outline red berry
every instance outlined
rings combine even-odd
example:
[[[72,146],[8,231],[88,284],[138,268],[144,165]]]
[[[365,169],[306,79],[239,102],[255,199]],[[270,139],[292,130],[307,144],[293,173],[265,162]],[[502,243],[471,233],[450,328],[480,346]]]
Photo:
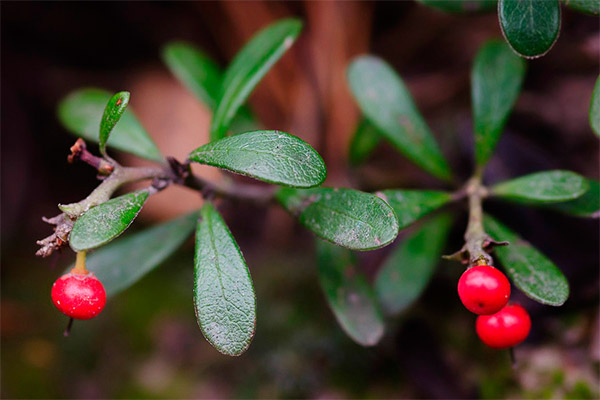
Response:
[[[509,299],[511,291],[509,281],[503,273],[494,267],[486,265],[479,265],[470,268],[465,271],[460,278],[458,284],[458,293],[461,300],[465,307],[470,311],[476,314],[482,315],[493,314],[502,309],[507,303]]]
[[[106,302],[106,292],[101,282],[97,279],[93,273],[83,273],[71,272],[62,276],[53,283],[51,295],[54,304],[61,312],[70,317],[76,319],[89,319],[94,317],[100,313],[104,307]]]
[[[531,324],[531,320],[529,315],[525,309],[519,305],[507,305],[497,313],[492,315],[483,315],[478,317],[476,323],[476,330],[479,337],[487,346],[494,348],[506,348],[515,346],[525,340],[530,332]]]

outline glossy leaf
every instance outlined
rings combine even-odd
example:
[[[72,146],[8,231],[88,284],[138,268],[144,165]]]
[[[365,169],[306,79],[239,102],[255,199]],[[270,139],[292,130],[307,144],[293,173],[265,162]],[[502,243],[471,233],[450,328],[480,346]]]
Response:
[[[505,226],[487,214],[484,219],[484,226],[488,234],[497,241],[508,241],[510,245],[496,247],[494,252],[515,285],[525,294],[534,300],[546,305],[560,306],[567,300],[569,293],[569,286],[565,277],[552,261]]]
[[[585,193],[590,188],[585,178],[571,171],[557,170],[544,171],[524,176],[497,184],[491,188],[491,192],[493,195],[520,202],[531,203],[549,203],[566,201],[576,199]]]
[[[58,117],[62,124],[73,134],[93,142],[99,142],[98,132],[105,107],[112,96],[108,91],[92,88],[86,88],[72,92],[60,102],[58,109]],[[163,157],[157,147],[131,111],[127,110],[122,115],[119,122],[113,129],[109,146],[153,161],[162,161]]]
[[[108,140],[111,132],[119,120],[126,109],[130,98],[130,93],[125,91],[117,93],[110,98],[106,106],[100,123],[99,136],[99,149],[101,154],[106,155],[106,143]]]
[[[164,62],[177,79],[199,99],[210,108],[213,109],[218,101],[222,80],[222,73],[219,67],[211,58],[206,55],[199,49],[189,44],[182,42],[171,42],[165,46],[162,52],[162,57]]]
[[[596,81],[592,94],[591,103],[590,101],[589,117],[590,125],[595,134],[600,137],[600,75]]]
[[[396,148],[417,165],[437,177],[446,180],[451,178],[450,170],[429,128],[416,107],[407,88],[401,79],[387,63],[375,56],[362,56],[355,59],[348,69],[348,80],[352,93],[363,113]]]
[[[581,217],[596,218],[600,218],[600,182],[592,179],[588,179],[589,190],[580,197],[574,200],[565,202],[551,204],[549,207],[571,215]]]
[[[78,218],[74,224],[69,237],[69,244],[74,251],[80,251],[92,249],[98,247],[107,243],[119,236],[128,228],[141,210],[149,195],[147,189],[130,193],[115,198],[96,206],[87,211]]]
[[[206,339],[221,353],[232,356],[240,355],[248,348],[255,332],[256,314],[256,300],[251,277],[241,252],[225,223],[212,204],[206,202],[201,211],[201,218],[197,226],[196,241],[194,302],[197,321]]]
[[[482,46],[475,59],[471,74],[471,91],[474,122],[475,152],[477,164],[483,166],[491,157],[504,128],[508,116],[518,97],[524,77],[526,68],[525,62],[513,53],[503,41],[491,40]]]
[[[300,223],[321,238],[341,246],[355,250],[370,250],[383,247],[392,242],[398,234],[398,222],[391,207],[381,199],[374,195],[350,189],[317,188],[306,190],[280,189],[277,193],[277,199],[288,211],[297,216]]]
[[[418,298],[427,285],[440,261],[452,222],[452,218],[447,214],[440,214],[425,223],[400,242],[388,257],[379,271],[375,281],[375,288],[377,296],[387,314],[397,314],[404,310]]]
[[[225,73],[220,96],[211,125],[211,139],[216,140],[225,136],[233,119],[240,107],[246,100],[254,88],[271,68],[292,45],[302,29],[302,23],[296,19],[284,19],[266,27],[255,35],[240,51],[233,60]]]
[[[503,34],[513,49],[522,56],[528,58],[535,58],[543,55],[548,52],[558,38],[561,22],[560,5],[558,0],[498,0],[498,14]]]
[[[565,4],[572,9],[585,13],[596,16],[600,15],[600,0],[565,0]]]
[[[374,125],[364,118],[358,125],[350,143],[349,154],[349,160],[351,165],[356,166],[362,163],[370,156],[381,140],[381,136]]]
[[[109,297],[130,287],[163,262],[181,246],[194,230],[199,213],[195,212],[131,235],[127,235],[89,254],[86,260],[86,268],[95,274],[103,284]]]
[[[492,11],[496,9],[497,5],[497,0],[416,0],[419,2],[427,6],[449,13],[460,13],[481,12]]]
[[[381,197],[393,208],[398,219],[399,223],[399,229],[403,229],[422,217],[449,202],[452,198],[450,193],[439,191],[390,189],[376,193]]]
[[[189,157],[191,161],[214,166],[271,183],[284,185],[292,187],[312,187],[320,185],[326,179],[326,170],[324,162],[320,156],[310,145],[299,138],[280,131],[253,131],[211,142],[200,147],[192,152]]]
[[[316,240],[319,281],[328,303],[333,312],[336,319],[342,328],[354,341],[363,346],[373,346],[382,338],[384,331],[384,320],[380,309],[376,301],[373,290],[363,273],[357,269],[356,258],[351,251],[320,240]]]

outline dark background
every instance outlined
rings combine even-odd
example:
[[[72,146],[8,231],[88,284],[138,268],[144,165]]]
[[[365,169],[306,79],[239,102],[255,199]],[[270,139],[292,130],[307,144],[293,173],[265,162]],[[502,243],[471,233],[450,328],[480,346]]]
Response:
[[[57,214],[56,204],[82,199],[95,187],[94,171],[83,165],[67,165],[66,156],[74,140],[56,120],[55,106],[69,91],[86,85],[131,91],[133,108],[165,154],[181,156],[205,141],[210,115],[172,78],[160,60],[160,48],[171,39],[186,39],[202,48],[223,66],[255,31],[279,17],[298,16],[307,23],[299,41],[251,95],[250,104],[266,126],[294,133],[309,141],[326,159],[329,172],[328,185],[347,185],[366,190],[396,187],[440,187],[437,181],[416,169],[384,143],[363,167],[350,169],[346,160],[347,146],[359,115],[346,87],[344,69],[353,56],[371,51],[390,62],[406,82],[458,176],[468,177],[472,161],[469,72],[472,60],[482,42],[501,35],[495,14],[448,15],[412,2],[293,2],[205,2],[1,3],[2,326],[2,397],[150,398],[295,397],[336,398],[594,397],[598,395],[599,333],[598,329],[599,221],[567,217],[546,210],[489,202],[486,207],[554,260],[569,279],[572,294],[564,307],[554,308],[531,302],[515,289],[514,298],[530,311],[534,324],[529,340],[517,349],[518,369],[512,371],[507,353],[484,349],[473,332],[474,317],[461,308],[454,288],[462,267],[443,261],[424,295],[409,311],[388,323],[384,340],[376,348],[361,348],[344,335],[327,306],[316,281],[311,235],[296,226],[284,212],[241,206],[225,208],[225,216],[249,263],[258,295],[257,334],[248,352],[239,358],[223,357],[206,343],[195,323],[192,302],[192,243],[133,287],[110,301],[101,317],[76,325],[70,338],[61,337],[66,319],[54,309],[49,299],[50,284],[73,259],[69,251],[43,260],[35,257],[35,241],[51,233],[40,218]],[[598,180],[599,146],[586,118],[591,91],[598,74],[600,47],[598,19],[563,9],[561,35],[555,47],[544,57],[529,62],[524,88],[485,177],[489,183],[544,169],[569,169]],[[187,191],[155,200],[133,229],[170,217],[200,204],[197,196]],[[466,222],[464,210],[456,206],[458,216],[446,253],[459,249]],[[390,248],[360,255],[364,269],[371,277]],[[139,162],[121,155],[122,162]]]

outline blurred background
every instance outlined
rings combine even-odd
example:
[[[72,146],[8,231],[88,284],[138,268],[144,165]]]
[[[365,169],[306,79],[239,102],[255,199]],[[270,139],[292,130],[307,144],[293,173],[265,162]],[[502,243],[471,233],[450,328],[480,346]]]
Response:
[[[421,299],[399,318],[389,319],[384,340],[373,349],[357,346],[340,330],[317,284],[312,236],[279,208],[263,209],[241,204],[224,207],[224,214],[249,264],[257,292],[257,332],[249,351],[237,359],[221,355],[205,341],[195,322],[192,299],[193,250],[191,240],[164,264],[128,290],[111,300],[100,318],[76,324],[69,339],[61,336],[68,319],[55,310],[50,300],[50,286],[75,256],[68,250],[43,260],[35,257],[36,241],[52,232],[40,217],[57,215],[57,204],[83,199],[97,185],[93,169],[81,164],[69,165],[65,159],[74,140],[58,122],[55,112],[59,100],[72,90],[86,85],[131,92],[131,106],[164,153],[182,159],[190,150],[206,142],[211,113],[176,81],[159,59],[163,44],[179,38],[201,47],[224,67],[253,33],[276,19],[295,15],[306,22],[299,40],[258,86],[248,102],[267,128],[287,131],[305,139],[325,157],[329,173],[327,185],[344,185],[366,190],[389,188],[444,188],[435,179],[420,171],[383,142],[364,165],[350,169],[347,159],[348,144],[360,115],[346,85],[345,68],[354,56],[369,52],[388,60],[405,81],[459,177],[469,177],[472,159],[469,75],[472,59],[485,39],[502,36],[495,13],[448,15],[414,2],[105,2],[101,3],[1,2],[1,263],[1,396],[10,398],[597,398],[600,360],[599,309],[599,221],[567,217],[550,211],[489,202],[485,206],[554,260],[570,281],[572,295],[563,307],[555,308],[531,302],[515,289],[513,297],[530,311],[534,323],[529,339],[516,349],[517,368],[513,371],[507,352],[487,349],[478,341],[473,328],[475,318],[461,307],[455,288],[463,267],[443,261]],[[567,169],[599,179],[599,145],[588,124],[589,99],[599,68],[599,19],[563,9],[561,36],[553,49],[543,58],[529,61],[524,88],[487,172],[488,183],[544,169]],[[136,230],[200,206],[200,196],[186,189],[171,188],[152,198],[132,229]],[[372,277],[391,247],[360,254],[361,266]],[[466,223],[465,211],[457,205],[457,218],[446,253],[458,250]],[[141,161],[116,153],[122,163],[137,164]],[[216,180],[219,173],[208,167],[201,171]]]

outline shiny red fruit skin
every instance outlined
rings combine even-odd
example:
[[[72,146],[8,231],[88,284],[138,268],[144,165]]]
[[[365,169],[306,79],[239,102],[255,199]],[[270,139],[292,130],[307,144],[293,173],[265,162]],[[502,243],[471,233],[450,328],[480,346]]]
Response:
[[[519,305],[507,305],[502,310],[495,314],[491,315],[482,315],[477,318],[476,325],[476,330],[479,337],[487,346],[499,349],[512,347],[517,345],[525,340],[530,332],[531,324],[531,320],[527,311]]]
[[[470,268],[465,271],[460,278],[458,284],[458,293],[461,300],[465,307],[470,311],[479,315],[487,315],[496,313],[504,307],[508,302],[511,292],[510,283],[504,274],[499,270],[491,266],[485,265],[479,265]]]
[[[106,301],[106,293],[102,283],[97,279],[93,273],[87,273],[87,274],[70,272],[62,276],[54,282],[51,292],[52,301],[57,308],[63,313],[71,318],[84,320],[93,318],[99,314],[104,308]]]

